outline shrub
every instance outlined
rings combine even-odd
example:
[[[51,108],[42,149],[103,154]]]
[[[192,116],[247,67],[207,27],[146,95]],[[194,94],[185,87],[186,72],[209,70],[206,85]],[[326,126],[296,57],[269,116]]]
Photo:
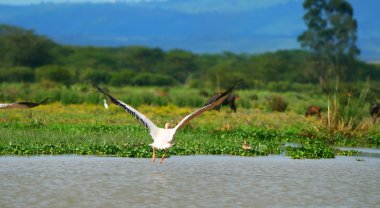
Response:
[[[48,65],[50,66],[45,66],[37,68],[35,71],[35,76],[38,81],[47,80],[55,82],[62,83],[66,85],[70,85],[72,83],[73,77],[69,70],[63,67],[54,65]]]
[[[112,73],[110,80],[110,84],[114,86],[132,85],[132,81],[135,76],[136,73],[134,71],[130,70],[124,70],[120,71]]]
[[[284,100],[281,96],[270,96],[267,98],[268,102],[268,106],[271,111],[275,111],[284,112],[286,109],[288,105],[288,102]]]
[[[289,91],[291,87],[291,84],[287,81],[280,81],[276,82],[269,82],[267,86],[267,89],[271,91],[284,92]]]
[[[79,95],[80,94],[76,91],[70,90],[71,89],[66,89],[62,94],[61,99],[62,100],[60,100],[62,104],[78,104],[83,102],[83,97]]]
[[[32,69],[28,67],[23,67],[19,66],[21,67],[13,67],[8,69],[4,69],[0,70],[2,72],[0,76],[0,81],[11,82],[33,82],[34,80],[34,73]]]
[[[143,73],[136,75],[132,80],[134,81],[132,81],[134,85],[143,86],[171,86],[179,84],[179,82],[173,78],[169,76],[165,75],[156,74],[150,73]]]
[[[110,73],[104,70],[96,70],[89,68],[83,71],[80,76],[80,81],[85,82],[94,83],[98,84],[101,83],[108,83],[110,79],[111,76]]]
[[[355,95],[348,92],[344,93],[340,93],[336,90],[328,96],[328,106],[327,129],[331,132],[337,131],[342,132],[348,131],[350,132],[356,130],[360,125],[363,119],[363,107],[365,104],[365,98],[368,91],[368,87],[367,89],[363,89],[359,96],[355,96]]]
[[[190,107],[202,106],[204,105],[206,101],[205,98],[202,97],[197,90],[185,89],[181,89],[179,90],[174,90],[170,91],[170,92],[171,103],[174,105],[183,107],[184,106],[192,106]]]

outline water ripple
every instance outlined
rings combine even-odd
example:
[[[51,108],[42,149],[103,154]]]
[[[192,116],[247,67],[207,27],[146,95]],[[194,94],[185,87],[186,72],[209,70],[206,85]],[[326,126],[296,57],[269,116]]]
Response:
[[[281,156],[254,157],[210,156],[177,156],[166,159],[164,163],[152,165],[149,159],[79,156],[38,156],[34,157],[0,157],[0,207],[155,207],[159,206],[174,207],[327,207],[377,207],[380,203],[380,183],[378,179],[380,171],[380,158],[365,158],[365,161],[357,161],[352,157],[339,157],[335,159],[307,160],[294,160]]]

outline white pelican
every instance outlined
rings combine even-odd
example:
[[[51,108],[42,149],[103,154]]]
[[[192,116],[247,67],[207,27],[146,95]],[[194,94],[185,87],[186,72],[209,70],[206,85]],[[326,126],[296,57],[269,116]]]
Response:
[[[33,102],[20,102],[5,104],[0,104],[0,109],[21,109],[32,108],[37,106],[41,104],[45,104],[46,102],[49,98],[47,98],[42,101],[37,103]]]
[[[107,111],[109,108],[108,104],[106,100],[107,99],[103,99],[104,103],[104,107]]]
[[[95,86],[98,90],[110,98],[113,103],[121,107],[127,112],[135,117],[142,124],[150,131],[150,134],[153,139],[153,143],[151,145],[153,149],[152,163],[154,163],[156,158],[155,153],[155,149],[165,149],[164,155],[162,157],[160,163],[162,163],[165,157],[168,150],[172,145],[172,144],[176,131],[180,129],[186,125],[190,120],[198,116],[204,112],[212,109],[216,106],[221,104],[226,97],[231,93],[234,88],[236,84],[235,85],[220,95],[214,102],[207,105],[197,110],[183,118],[174,128],[171,128],[169,123],[165,123],[165,128],[160,128],[156,126],[153,122],[144,115],[135,109],[112,96],[104,91],[100,87]]]

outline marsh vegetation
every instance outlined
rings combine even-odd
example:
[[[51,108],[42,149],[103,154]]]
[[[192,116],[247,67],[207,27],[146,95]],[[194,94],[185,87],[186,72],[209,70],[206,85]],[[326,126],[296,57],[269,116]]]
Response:
[[[293,158],[332,158],[339,154],[350,155],[356,153],[352,151],[338,151],[335,146],[379,147],[380,143],[380,131],[376,125],[372,125],[366,105],[358,107],[361,118],[353,129],[349,131],[345,128],[332,130],[327,124],[327,112],[323,111],[321,120],[316,117],[304,117],[304,112],[310,102],[319,104],[325,109],[329,98],[322,95],[290,92],[282,93],[275,93],[267,91],[243,90],[236,91],[240,98],[237,102],[238,111],[234,114],[227,106],[220,111],[211,111],[192,121],[190,125],[178,132],[173,148],[169,150],[169,155],[187,155],[200,154],[253,156],[285,153]],[[56,88],[38,90],[41,85],[35,84],[28,84],[29,94],[25,92],[24,84],[2,84],[3,87],[19,95],[32,96],[36,98],[50,96],[52,103],[28,110],[16,110],[2,111],[0,115],[0,154],[5,155],[71,154],[92,155],[110,155],[126,157],[151,157],[152,151],[149,145],[152,141],[145,129],[131,116],[116,106],[111,104],[109,111],[102,106],[103,96],[90,86],[84,85],[78,85],[60,90]],[[198,89],[182,87],[178,88],[128,87],[121,88],[109,88],[115,96],[134,106],[162,127],[167,122],[176,123],[186,115],[204,104],[207,99]],[[267,101],[270,96],[277,96],[289,103],[285,110],[281,112],[273,109],[273,102]],[[253,147],[246,152],[241,147],[245,139]],[[289,142],[300,144],[296,146],[284,146]]]

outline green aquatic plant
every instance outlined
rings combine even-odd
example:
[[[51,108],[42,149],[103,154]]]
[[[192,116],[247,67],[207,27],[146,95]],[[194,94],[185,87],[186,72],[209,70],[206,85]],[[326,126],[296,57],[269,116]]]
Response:
[[[359,153],[359,151],[355,150],[343,150],[335,149],[335,154],[341,156],[351,156],[358,155]]]
[[[331,158],[335,158],[335,156],[333,148],[329,147],[321,141],[309,141],[305,143],[295,147],[289,146],[286,147],[286,155],[289,156],[294,159],[310,159]]]

